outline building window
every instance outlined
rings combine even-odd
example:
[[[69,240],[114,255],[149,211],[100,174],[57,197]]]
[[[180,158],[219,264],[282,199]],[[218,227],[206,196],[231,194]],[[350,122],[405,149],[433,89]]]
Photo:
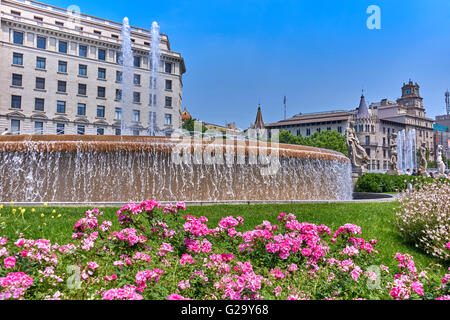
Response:
[[[165,100],[165,107],[169,107],[168,108],[172,107],[172,97],[167,97],[166,95]]]
[[[21,105],[22,97],[20,96],[12,95],[11,100],[11,108],[14,109],[21,109]]]
[[[367,148],[365,149],[368,156],[370,157],[371,151],[371,149],[369,148]]]
[[[141,99],[141,97],[140,92],[133,92],[133,102],[136,103],[140,103]]]
[[[149,122],[155,124],[156,122],[156,112],[150,112],[149,115]]]
[[[98,49],[98,60],[105,61],[106,59],[106,50],[102,49]]]
[[[106,88],[104,87],[98,87],[98,92],[97,97],[100,98],[105,98],[106,94]]]
[[[134,56],[134,67],[139,68],[141,67],[141,57],[138,56]]]
[[[168,125],[172,125],[172,115],[170,114],[165,114],[165,124]]]
[[[58,72],[63,73],[67,73],[67,62],[63,61],[59,61],[58,64]]]
[[[338,126],[337,131],[340,133],[342,133],[342,127],[340,126]]]
[[[13,36],[13,40],[14,44],[24,45],[23,44],[23,38],[24,34],[22,32],[14,31]]]
[[[13,86],[17,86],[21,87],[22,85],[22,75],[16,74],[12,74],[12,84]]]
[[[66,102],[64,101],[57,101],[57,113],[60,114],[65,114],[66,112]]]
[[[57,123],[56,134],[59,135],[64,135],[65,129],[65,124],[61,123]]]
[[[136,122],[140,122],[140,111],[138,110],[133,110],[133,121]]]
[[[97,118],[105,118],[105,107],[103,106],[97,106]]]
[[[320,133],[321,132],[321,128],[317,128],[316,131]]]
[[[140,85],[141,83],[141,76],[137,74],[134,74],[134,85]]]
[[[45,100],[42,98],[35,98],[35,111],[44,111]]]
[[[20,120],[18,120],[12,119],[11,122],[11,128],[12,134],[16,135],[20,134]]]
[[[36,77],[36,89],[41,90],[45,90],[45,78]]]
[[[119,101],[121,101],[122,97],[122,90],[120,89],[116,89],[116,99],[114,100]]]
[[[87,94],[87,85],[85,84],[78,84],[78,94],[81,95],[86,96]]]
[[[47,39],[43,37],[37,36],[37,48],[42,49],[44,49],[45,51],[46,47]]]
[[[45,70],[46,68],[46,58],[41,57],[37,57],[36,64],[36,68],[39,69]]]
[[[387,153],[385,148],[383,151],[383,158],[386,158]]]
[[[306,136],[310,136],[311,134],[311,130],[312,129],[308,128],[306,130]]]
[[[331,127],[327,127],[327,131],[331,131]]]
[[[36,121],[34,124],[34,134],[38,135],[42,135],[43,133],[43,129],[44,123],[39,121]]]
[[[79,45],[79,56],[82,57],[87,57],[87,46],[83,45]]]
[[[86,104],[80,103],[78,103],[77,110],[77,115],[80,116],[85,116],[86,114]]]
[[[172,72],[172,64],[170,63],[165,63],[165,72],[171,74]]]
[[[22,66],[23,64],[23,54],[17,53],[13,53],[13,63],[14,65],[18,65]]]
[[[60,93],[65,93],[66,91],[67,86],[67,82],[65,81],[58,81],[57,90]]]
[[[122,115],[121,108],[115,108],[115,120],[120,120],[122,119]]]
[[[121,134],[121,129],[120,128],[116,128],[115,131],[115,135],[120,136]]]
[[[67,53],[67,42],[63,41],[59,41],[58,46],[59,53]]]
[[[64,26],[64,23],[59,21],[55,21],[55,25],[62,27]]]
[[[157,101],[157,99],[156,94],[150,94],[150,106],[155,106]]]
[[[370,144],[370,136],[366,136],[365,139],[365,144],[368,145]]]
[[[156,89],[157,83],[157,79],[152,77],[150,77],[150,88],[152,89]]]
[[[79,75],[82,76],[87,76],[87,65],[84,65],[80,64],[79,67]]]
[[[116,80],[117,82],[121,82],[122,80],[123,73],[120,71],[116,71]]]
[[[85,125],[77,125],[77,134],[80,135],[85,135]]]
[[[133,135],[135,136],[139,136],[140,135],[140,131],[137,129],[133,129]]]
[[[97,135],[104,135],[104,128],[97,128]]]
[[[100,79],[105,80],[106,78],[106,69],[104,68],[98,68],[98,79]]]
[[[165,83],[165,89],[168,90],[172,90],[172,80],[166,80]]]
[[[116,52],[116,63],[120,65],[122,65],[123,64],[122,53],[120,52]]]

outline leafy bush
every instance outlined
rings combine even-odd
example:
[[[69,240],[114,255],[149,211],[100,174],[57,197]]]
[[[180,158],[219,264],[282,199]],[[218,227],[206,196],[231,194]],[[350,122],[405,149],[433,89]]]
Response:
[[[435,181],[431,183],[427,183],[417,189],[409,190],[402,193],[399,199],[400,205],[396,212],[397,224],[404,238],[408,241],[421,248],[430,255],[447,261],[450,260],[450,252],[449,248],[450,242],[450,182],[448,181]]]
[[[450,274],[444,275],[441,269],[429,273],[416,270],[412,257],[396,254],[400,274],[378,263],[377,239],[367,240],[361,237],[362,229],[355,224],[345,224],[333,232],[327,226],[299,222],[295,215],[282,213],[278,216],[279,225],[264,221],[252,230],[244,231],[244,218],[230,216],[223,218],[213,230],[209,228],[206,217],[183,216],[184,203],[168,204],[163,208],[157,201],[146,201],[140,204],[129,203],[116,213],[121,226],[116,231],[112,230],[113,222],[102,219],[103,215],[97,208],[89,211],[77,221],[73,228],[72,243],[62,245],[42,239],[37,240],[25,239],[18,234],[16,240],[0,236],[0,293],[0,299],[93,299],[116,300],[167,299],[171,300],[194,299],[289,299],[411,299],[450,299],[448,282]]]
[[[314,147],[332,150],[340,152],[346,156],[348,156],[348,150],[346,144],[345,137],[335,130],[336,131],[328,131],[316,132],[308,137],[304,137],[300,134],[299,136],[294,136],[288,131],[285,130],[280,133],[279,138],[279,142],[289,144],[309,146]]]
[[[408,184],[412,184],[416,189],[425,183],[434,181],[434,178],[427,178],[420,176],[397,175],[393,175],[374,173],[370,173],[362,175],[358,179],[356,186],[356,192],[371,192],[375,193],[392,192],[400,192],[405,190],[408,188]],[[441,181],[448,180],[449,179],[441,179]]]

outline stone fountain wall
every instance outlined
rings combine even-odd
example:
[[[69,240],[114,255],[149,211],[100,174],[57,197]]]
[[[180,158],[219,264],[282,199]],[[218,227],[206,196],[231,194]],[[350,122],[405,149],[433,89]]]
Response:
[[[205,140],[144,137],[66,136],[10,136],[0,138],[0,202],[72,202],[77,203],[100,202],[122,202],[155,199],[162,201],[294,200],[350,200],[352,194],[351,167],[348,159],[340,153],[316,148],[251,142],[232,142],[228,145],[220,143],[214,148]],[[209,155],[213,158],[222,151],[226,151],[233,150],[223,162],[208,164],[194,157]],[[265,169],[270,168],[276,162],[278,168],[269,175]],[[174,154],[178,155],[185,162],[174,160]]]

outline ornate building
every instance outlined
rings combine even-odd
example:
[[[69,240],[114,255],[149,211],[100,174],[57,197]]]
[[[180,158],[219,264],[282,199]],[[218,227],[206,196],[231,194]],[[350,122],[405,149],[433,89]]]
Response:
[[[29,0],[25,1],[2,0],[1,7],[0,60],[0,133],[6,130],[13,133],[30,134],[104,134],[109,135],[120,134],[122,112],[121,108],[122,68],[119,64],[122,41],[121,36],[122,24],[104,19],[83,14],[74,14],[67,10]],[[157,95],[151,93],[151,77],[149,53],[151,46],[151,31],[132,26],[131,35],[134,58],[133,119],[133,135],[146,135],[150,126],[150,119],[154,119],[154,125],[167,134],[181,126],[182,91],[183,87],[182,77],[186,70],[181,54],[171,50],[168,35],[161,34],[161,43],[160,82]]]
[[[368,108],[364,95],[361,96],[359,105],[356,109],[347,111],[334,111],[304,114],[300,114],[288,119],[264,125],[266,129],[288,130],[295,135],[309,136],[315,132],[320,132],[325,130],[334,131],[344,134],[349,122],[353,120],[358,139],[361,145],[366,151],[370,159],[370,163],[367,169],[373,172],[387,172],[390,168],[390,143],[391,135],[405,129],[407,133],[412,129],[416,129],[416,144],[418,148],[423,142],[430,152],[434,154],[433,131],[433,120],[426,117],[426,112],[423,103],[423,99],[420,95],[420,88],[418,84],[410,81],[403,84],[401,97],[395,102],[384,99],[376,103],[372,103]]]

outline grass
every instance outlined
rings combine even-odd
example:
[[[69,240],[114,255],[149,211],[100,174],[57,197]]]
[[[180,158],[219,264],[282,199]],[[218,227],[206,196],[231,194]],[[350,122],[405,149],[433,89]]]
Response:
[[[244,217],[246,229],[251,229],[265,220],[276,223],[279,212],[294,213],[300,221],[318,224],[324,224],[335,230],[340,226],[346,223],[353,223],[361,226],[364,238],[369,239],[375,238],[379,241],[377,247],[380,252],[380,262],[388,266],[394,266],[393,256],[398,252],[403,253],[408,253],[414,256],[417,266],[422,268],[427,266],[431,263],[439,263],[439,260],[432,258],[413,246],[403,241],[394,221],[394,209],[399,205],[395,202],[382,202],[378,203],[355,203],[321,204],[264,205],[219,205],[203,207],[190,206],[185,213],[197,216],[206,216],[209,220],[209,227],[216,227],[221,218],[229,215]],[[0,211],[0,235],[6,236],[13,241],[22,233],[24,237],[35,239],[43,238],[62,244],[70,242],[74,223],[83,216],[85,211],[93,208],[73,207],[35,207],[33,213],[33,208],[26,208],[24,213],[17,207],[3,207]],[[119,228],[116,217],[117,208],[100,208],[104,213],[104,219],[114,221],[113,229]]]

